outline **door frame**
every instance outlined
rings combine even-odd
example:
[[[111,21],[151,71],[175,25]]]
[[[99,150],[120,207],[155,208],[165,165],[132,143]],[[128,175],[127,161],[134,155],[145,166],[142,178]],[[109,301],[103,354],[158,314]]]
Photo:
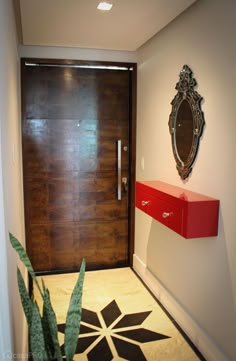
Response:
[[[107,61],[79,60],[53,59],[43,58],[21,58],[21,112],[22,120],[25,119],[25,71],[26,63],[56,65],[77,65],[100,66],[110,66],[125,67],[129,69],[129,77],[130,81],[129,98],[130,102],[129,107],[129,150],[130,148],[129,157],[129,190],[128,213],[128,262],[130,267],[133,267],[134,242],[135,222],[135,192],[136,170],[136,119],[137,97],[137,63]],[[25,220],[27,217],[26,210],[24,207],[25,213]],[[27,246],[27,236],[26,238],[26,248]],[[26,203],[24,199],[24,206]]]

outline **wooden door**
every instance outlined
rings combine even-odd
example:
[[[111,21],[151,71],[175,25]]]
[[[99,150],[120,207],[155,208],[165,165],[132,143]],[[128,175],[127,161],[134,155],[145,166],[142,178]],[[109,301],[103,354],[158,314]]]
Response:
[[[116,70],[85,68],[63,65],[58,66],[42,64],[27,64],[23,60],[22,73],[22,106],[23,110],[22,131],[26,233],[27,249],[36,272],[70,271],[79,269],[82,257],[86,259],[87,269],[109,268],[128,265],[130,257],[130,238],[132,234],[130,226],[130,205],[132,198],[129,192],[132,185],[131,179],[130,148],[132,142],[130,126],[131,112],[131,70]],[[121,140],[121,160],[122,164],[121,177],[128,180],[128,188],[122,187],[121,201],[117,199],[117,159],[118,155],[117,140]]]

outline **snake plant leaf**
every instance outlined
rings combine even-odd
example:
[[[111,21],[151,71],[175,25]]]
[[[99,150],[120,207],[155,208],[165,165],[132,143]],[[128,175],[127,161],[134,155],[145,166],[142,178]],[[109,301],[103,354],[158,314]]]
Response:
[[[50,296],[49,291],[45,289],[43,299],[44,299],[43,312],[43,326],[45,334],[46,338],[47,336],[47,341],[49,341],[48,346],[47,348],[49,352],[54,352],[53,358],[57,360],[58,361],[63,361],[60,347],[58,339],[58,332],[56,316],[51,304]],[[43,283],[43,287],[45,288],[45,285]]]
[[[53,359],[54,351],[54,347],[52,337],[50,331],[49,320],[47,314],[46,305],[45,307],[45,302],[43,302],[43,308],[42,323],[44,334],[44,338],[48,341],[44,343],[46,343],[46,349],[49,359]],[[46,287],[43,279],[41,279],[43,292],[45,295],[46,289]]]
[[[49,361],[49,360],[46,353],[45,347],[45,343],[42,325],[41,318],[38,306],[36,302],[33,304],[32,311],[32,319],[29,331],[30,345],[31,353],[34,361]]]
[[[54,347],[52,337],[50,333],[49,321],[47,315],[45,304],[43,304],[42,324],[44,336],[46,350],[49,360],[53,359],[54,351]]]
[[[84,258],[81,264],[79,276],[78,278],[71,297],[69,308],[67,313],[65,331],[65,341],[64,343],[65,347],[66,361],[72,361],[74,356],[77,345],[80,328],[81,315],[82,295],[83,285],[85,272],[85,268],[86,264]]]
[[[43,297],[43,294],[38,283],[36,276],[33,269],[32,265],[28,256],[25,250],[19,241],[10,233],[9,232],[9,236],[12,247],[15,249],[19,256],[21,260],[27,269],[35,283],[42,297]]]
[[[32,309],[33,303],[30,298],[27,290],[21,273],[18,267],[17,268],[17,277],[18,287],[20,295],[21,301],[23,308],[27,321],[27,322],[30,327],[32,316]]]
[[[46,287],[43,279],[41,279],[43,292],[44,294],[46,291]]]

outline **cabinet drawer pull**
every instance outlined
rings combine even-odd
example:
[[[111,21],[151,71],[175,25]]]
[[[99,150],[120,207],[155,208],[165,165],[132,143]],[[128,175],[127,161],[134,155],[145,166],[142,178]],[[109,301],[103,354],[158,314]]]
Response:
[[[150,202],[151,201],[143,201],[145,200],[141,201],[141,205],[144,206],[148,205]]]
[[[171,212],[163,212],[162,215],[163,218],[168,218],[171,214]]]

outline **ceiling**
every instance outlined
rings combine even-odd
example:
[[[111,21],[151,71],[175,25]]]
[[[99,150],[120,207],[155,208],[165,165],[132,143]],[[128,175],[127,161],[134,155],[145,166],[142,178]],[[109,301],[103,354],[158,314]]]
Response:
[[[112,11],[106,12],[97,10],[98,0],[19,0],[19,11],[21,23],[22,43],[26,45],[74,47],[117,50],[135,51],[148,40],[188,7],[193,4],[196,0],[110,0],[113,4]]]

